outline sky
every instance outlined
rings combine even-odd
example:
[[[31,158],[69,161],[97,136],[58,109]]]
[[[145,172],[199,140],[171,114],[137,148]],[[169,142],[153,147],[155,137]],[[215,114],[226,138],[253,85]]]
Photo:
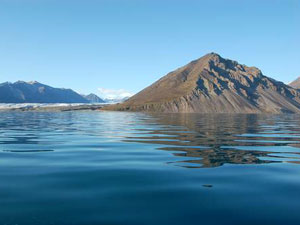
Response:
[[[94,93],[103,96],[108,95],[122,96],[126,93],[132,94],[141,90],[169,72],[186,64],[191,61],[211,52],[218,52],[222,57],[232,59],[244,64],[260,68],[264,74],[273,78],[287,83],[300,76],[300,0],[294,0],[142,0],[0,0],[0,82],[23,80],[28,81],[35,80],[56,87],[71,88],[80,93],[85,94]]]

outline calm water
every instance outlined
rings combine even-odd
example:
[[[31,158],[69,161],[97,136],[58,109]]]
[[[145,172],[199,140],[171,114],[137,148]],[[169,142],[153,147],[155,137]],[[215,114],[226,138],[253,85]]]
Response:
[[[253,224],[300,224],[300,115],[294,115],[151,115],[136,113],[106,112],[69,112],[55,113],[15,112],[6,113],[2,112],[0,118],[0,224],[13,225],[127,225],[170,224],[174,225],[193,224],[236,224],[240,225]]]

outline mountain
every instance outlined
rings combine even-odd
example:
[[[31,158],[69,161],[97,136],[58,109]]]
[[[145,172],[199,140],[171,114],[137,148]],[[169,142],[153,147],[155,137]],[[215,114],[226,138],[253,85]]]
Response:
[[[298,78],[289,84],[289,86],[290,86],[296,89],[300,89],[300,77],[298,77]]]
[[[17,81],[19,82],[11,83],[8,82],[0,84],[0,103],[87,103],[90,102],[77,93],[70,89],[56,88],[51,87],[40,83],[35,81],[31,82]]]
[[[113,103],[111,104],[116,103],[121,103],[129,99],[131,97],[125,97],[121,98],[106,98],[103,100],[107,103]]]
[[[82,95],[85,99],[91,103],[104,103],[106,102],[95,94],[92,93],[88,95]]]
[[[123,103],[106,107],[107,110],[128,110],[137,111],[194,113],[280,113],[284,112],[291,113],[300,113],[300,92],[280,82],[266,76],[256,67],[249,67],[232,60],[226,59],[215,53],[210,53],[170,73],[135,95]]]

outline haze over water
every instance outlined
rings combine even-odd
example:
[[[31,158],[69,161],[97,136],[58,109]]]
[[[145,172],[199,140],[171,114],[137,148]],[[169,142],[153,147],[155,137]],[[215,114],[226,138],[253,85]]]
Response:
[[[300,204],[300,115],[253,115],[237,114],[233,115],[219,114],[214,115],[192,114],[151,114],[123,112],[0,112],[0,224],[37,225],[63,225],[100,224],[113,225],[170,224],[174,225],[191,224],[297,224],[300,220],[299,208]]]

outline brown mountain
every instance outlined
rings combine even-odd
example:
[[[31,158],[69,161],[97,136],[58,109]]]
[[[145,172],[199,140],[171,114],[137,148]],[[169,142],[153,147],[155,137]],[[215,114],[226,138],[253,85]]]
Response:
[[[290,86],[296,89],[300,89],[300,77],[298,77],[298,78],[289,84],[289,86]]]
[[[206,113],[280,113],[284,112],[295,113],[300,113],[300,92],[288,86],[283,83],[263,75],[259,69],[239,64],[238,62],[223,58],[216,53],[210,53],[170,73],[135,95],[125,102],[121,104],[115,105],[105,108],[115,110],[148,111],[155,112]]]

